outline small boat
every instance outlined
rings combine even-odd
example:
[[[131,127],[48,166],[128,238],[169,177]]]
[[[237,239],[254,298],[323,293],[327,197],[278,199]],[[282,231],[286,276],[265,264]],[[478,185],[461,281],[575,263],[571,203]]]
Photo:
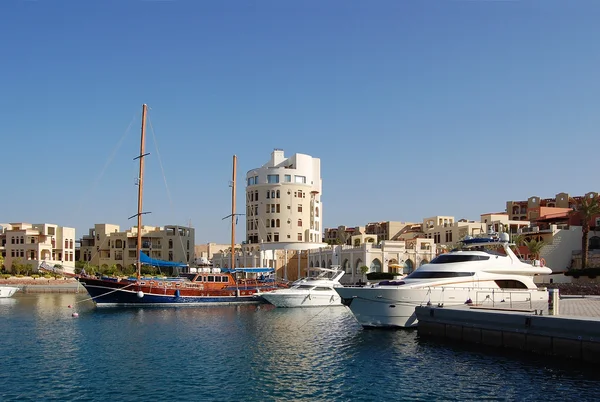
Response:
[[[175,278],[146,278],[141,276],[141,265],[145,263],[153,266],[187,268],[187,264],[150,258],[141,251],[142,239],[141,226],[142,228],[142,204],[145,149],[145,131],[147,107],[144,103],[142,111],[141,142],[139,158],[138,199],[138,212],[130,218],[137,217],[137,273],[135,278],[115,278],[80,275],[77,280],[82,284],[98,307],[186,306],[197,305],[232,304],[259,304],[265,301],[256,294],[282,287],[279,283],[272,281],[261,281],[256,279],[256,275],[273,272],[272,268],[235,269],[232,256],[232,268],[226,272],[216,268],[205,268],[194,274],[188,274]],[[234,182],[231,199],[235,199],[235,180],[236,158],[234,155]],[[234,230],[235,218],[235,204],[233,204],[232,226]],[[234,237],[232,230],[232,245]]]
[[[549,299],[548,289],[537,287],[533,279],[535,275],[544,275],[552,273],[551,269],[535,264],[524,263],[511,251],[508,233],[497,234],[490,230],[487,235],[473,238],[468,236],[462,241],[462,250],[455,250],[438,256],[428,263],[423,265],[403,279],[396,281],[384,281],[374,285],[359,287],[339,287],[335,289],[342,299],[342,303],[348,307],[358,322],[364,327],[415,327],[418,323],[415,312],[415,306],[432,305],[444,306],[469,304],[510,308],[515,303],[530,303]]]
[[[310,268],[309,273],[312,271],[319,273],[315,276],[310,276],[294,282],[290,288],[286,289],[280,289],[261,294],[264,299],[277,307],[313,307],[342,306],[341,299],[334,289],[342,286],[339,281],[345,272],[339,269],[317,268]]]
[[[0,298],[9,298],[13,296],[20,288],[11,286],[6,286],[0,285]]]

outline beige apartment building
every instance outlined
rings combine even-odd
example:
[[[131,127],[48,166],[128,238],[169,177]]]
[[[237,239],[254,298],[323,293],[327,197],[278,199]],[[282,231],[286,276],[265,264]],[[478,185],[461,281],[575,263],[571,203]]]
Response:
[[[481,214],[479,222],[472,220],[461,219],[456,222],[453,216],[437,216],[425,218],[422,224],[423,232],[427,238],[432,238],[437,245],[442,245],[449,246],[457,243],[462,240],[466,236],[476,236],[487,232],[490,227],[497,232],[506,232],[516,234],[520,228],[524,228],[529,226],[529,221],[511,220],[506,212],[500,212],[498,213],[491,213]]]
[[[83,236],[81,240],[79,257],[80,261],[88,262],[92,265],[104,268],[114,265],[119,269],[126,267],[135,267],[138,258],[137,253],[137,226],[121,232],[119,225],[109,224],[95,224],[93,229],[89,229],[89,234]],[[174,225],[169,225],[164,227],[142,226],[142,252],[154,259],[185,263],[192,263],[194,259],[194,246],[195,232],[193,228]]]
[[[4,258],[4,266],[9,273],[14,262],[18,262],[31,265],[32,271],[36,272],[40,264],[45,261],[49,266],[61,265],[67,272],[73,272],[75,263],[75,229],[47,223],[37,224],[22,223],[0,223],[0,252]]]
[[[332,245],[337,244],[358,245],[367,242],[373,242],[377,243],[386,240],[403,241],[412,239],[423,233],[421,223],[390,221],[369,223],[365,226],[350,227],[342,226],[335,228],[325,228],[324,233],[324,242]]]

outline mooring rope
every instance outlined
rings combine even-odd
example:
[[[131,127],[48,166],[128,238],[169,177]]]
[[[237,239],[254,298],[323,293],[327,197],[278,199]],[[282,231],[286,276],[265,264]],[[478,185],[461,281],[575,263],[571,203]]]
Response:
[[[96,298],[102,297],[115,292],[125,289],[136,284],[137,283],[132,283],[130,284],[125,286],[121,288],[115,289],[103,294],[97,296],[84,299],[76,302],[75,304],[78,304],[83,302],[92,300]]]

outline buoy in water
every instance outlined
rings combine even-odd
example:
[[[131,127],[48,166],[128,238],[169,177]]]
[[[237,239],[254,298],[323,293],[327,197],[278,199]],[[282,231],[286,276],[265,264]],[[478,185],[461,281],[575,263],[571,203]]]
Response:
[[[137,293],[137,297],[139,298],[143,298],[144,296],[144,292],[142,291],[138,291]]]
[[[72,312],[72,317],[77,318],[79,316],[78,313],[74,312],[73,314]]]
[[[72,308],[72,305],[68,305],[68,308]]]

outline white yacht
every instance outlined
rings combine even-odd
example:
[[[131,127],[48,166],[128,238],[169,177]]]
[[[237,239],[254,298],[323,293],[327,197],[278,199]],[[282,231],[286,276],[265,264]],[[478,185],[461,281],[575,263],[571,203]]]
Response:
[[[364,327],[411,327],[417,325],[415,307],[421,305],[443,306],[469,304],[509,308],[514,303],[548,300],[548,289],[539,289],[533,281],[535,275],[551,274],[552,270],[537,263],[524,263],[510,249],[508,233],[489,233],[484,237],[472,238],[468,236],[463,240],[462,249],[439,255],[429,263],[423,265],[405,278],[399,281],[384,281],[372,286],[358,287],[341,287],[335,289],[342,299],[342,303],[348,307],[358,322]]]
[[[341,306],[341,299],[334,289],[342,286],[339,281],[344,274],[344,271],[339,269],[319,268],[310,268],[309,271],[318,272],[317,276],[310,276],[294,282],[292,287],[285,289],[279,289],[259,294],[268,302],[278,307],[312,307]]]
[[[8,298],[13,296],[19,289],[18,287],[6,286],[0,285],[0,298]]]

